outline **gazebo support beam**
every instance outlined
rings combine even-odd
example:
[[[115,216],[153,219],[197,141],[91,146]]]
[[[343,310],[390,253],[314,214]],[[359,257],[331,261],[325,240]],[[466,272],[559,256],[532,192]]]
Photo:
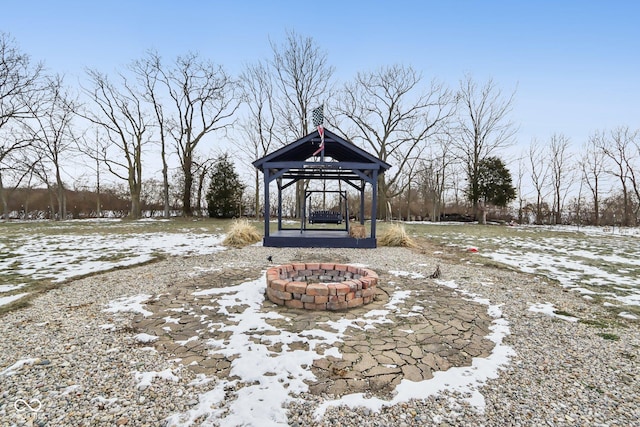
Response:
[[[264,177],[264,196],[265,200],[264,205],[264,236],[269,237],[270,204],[269,201],[269,185],[270,181],[269,176],[269,169],[263,169]]]
[[[372,188],[372,196],[371,219],[371,237],[375,239],[376,237],[376,230],[377,208],[377,187],[378,189],[377,183],[378,171],[374,169],[374,178]]]

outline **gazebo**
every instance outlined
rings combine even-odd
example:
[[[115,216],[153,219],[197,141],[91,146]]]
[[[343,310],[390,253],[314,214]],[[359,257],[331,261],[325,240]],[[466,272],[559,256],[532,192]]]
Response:
[[[376,223],[377,187],[378,177],[392,166],[356,146],[352,143],[325,129],[324,134],[324,147],[321,147],[321,136],[317,130],[253,162],[254,167],[262,171],[264,179],[264,246],[275,247],[372,248],[376,248]],[[365,189],[368,183],[372,196],[370,219],[370,229],[368,235],[355,237],[350,234],[350,213],[348,207],[346,190],[305,190],[304,201],[299,227],[287,228],[283,226],[282,215],[282,191],[302,180],[317,181],[341,181],[359,192],[360,199],[359,214],[357,216],[361,225],[365,225]],[[313,194],[318,192],[338,194],[340,210],[313,210],[306,204]],[[271,205],[269,188],[272,181],[276,181],[278,193],[277,207],[277,231],[270,233],[270,215]],[[332,227],[318,228],[314,226],[318,224],[333,224]]]

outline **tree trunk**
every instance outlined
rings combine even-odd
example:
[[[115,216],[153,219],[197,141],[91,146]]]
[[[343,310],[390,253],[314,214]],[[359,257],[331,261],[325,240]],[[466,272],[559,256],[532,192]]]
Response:
[[[100,197],[100,190],[101,192],[100,183],[100,161],[98,155],[96,155],[96,216],[99,218],[103,217],[102,216],[102,209]]]
[[[536,224],[541,226],[542,222],[542,204],[541,195],[539,191],[538,191],[537,195],[536,206]]]
[[[29,219],[28,213],[29,211],[29,196],[27,192],[27,196],[25,198],[24,203],[22,207],[22,212],[21,219]],[[29,188],[26,189],[30,190]],[[2,191],[1,189],[0,192]]]
[[[163,183],[163,190],[164,212],[163,217],[168,219],[170,216],[169,191],[168,167],[166,159],[165,148],[163,142],[162,151],[162,159],[163,165],[162,169]]]
[[[561,201],[561,196],[558,188],[555,197],[555,203],[556,207],[555,214],[555,224],[558,225],[562,223],[561,212],[561,205],[560,207]]]
[[[49,214],[50,216],[53,211],[53,217],[55,220],[59,220],[59,215],[57,212],[55,205],[55,200],[53,192],[50,185],[48,183],[47,186],[48,192],[50,207],[48,215]]]
[[[100,195],[100,189],[98,185],[97,189],[96,198],[96,214],[97,218],[101,218],[102,216],[102,209]]]
[[[622,191],[623,189],[623,204],[624,202],[623,211],[623,221],[622,225],[625,226],[629,226],[630,220],[629,221],[630,216],[629,211],[630,211],[628,191],[626,185],[625,186],[623,182]]]
[[[140,197],[141,193],[139,185],[134,185],[131,189],[131,210],[129,216],[132,219],[141,219],[141,212]]]
[[[479,200],[476,205],[476,217],[479,225],[486,225],[486,221],[487,213],[486,208],[483,202]]]
[[[388,191],[388,187],[383,175],[378,175],[377,207],[376,205],[377,212],[377,219],[386,219],[388,196],[387,198]],[[394,215],[390,211],[391,217]]]
[[[406,220],[409,221],[411,220],[411,186],[410,183],[407,189],[407,215]]]
[[[183,216],[187,217],[191,217],[193,215],[191,203],[191,199],[193,182],[192,166],[192,162],[190,157],[186,157],[183,163],[184,185],[182,201],[183,203]]]
[[[2,216],[5,220],[9,218],[8,205],[6,193],[5,188],[4,189],[1,173],[0,176],[0,197],[2,205]]]
[[[202,197],[204,181],[206,177],[206,170],[204,167],[201,173],[198,178],[197,200],[196,206],[197,208],[197,216],[202,216]]]
[[[302,218],[303,214],[302,210],[304,205],[304,180],[300,180],[296,182],[295,187],[296,193],[295,206],[296,218]]]
[[[56,179],[57,185],[56,194],[58,205],[58,210],[60,219],[66,219],[66,203],[65,190],[64,185],[61,178],[59,169],[56,167]]]

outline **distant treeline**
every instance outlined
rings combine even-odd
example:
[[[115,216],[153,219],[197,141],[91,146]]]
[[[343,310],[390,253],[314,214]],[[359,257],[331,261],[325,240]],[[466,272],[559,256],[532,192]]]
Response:
[[[65,190],[65,194],[67,210],[67,219],[99,217],[125,217],[129,214],[130,200],[128,195],[112,188],[106,188],[98,195],[95,191],[81,190],[77,191],[69,189]],[[17,188],[9,192],[7,199],[7,208],[4,212],[9,212],[9,219],[58,219],[55,213],[60,211],[53,190],[38,188]],[[150,212],[163,211],[161,206],[144,204],[144,209]]]

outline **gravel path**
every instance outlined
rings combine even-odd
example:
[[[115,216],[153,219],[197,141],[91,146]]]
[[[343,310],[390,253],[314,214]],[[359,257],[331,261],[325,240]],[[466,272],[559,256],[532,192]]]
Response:
[[[427,277],[439,263],[442,274],[440,283],[457,285],[450,298],[466,298],[470,292],[499,306],[511,332],[503,340],[515,353],[496,378],[487,380],[478,390],[484,398],[483,405],[469,405],[469,395],[446,390],[434,396],[382,408],[379,412],[363,408],[329,407],[319,421],[313,415],[320,405],[335,396],[305,392],[288,404],[288,425],[357,426],[505,426],[547,425],[552,426],[640,426],[640,333],[637,321],[616,317],[605,309],[543,279],[477,264],[471,260],[453,262],[449,257],[400,248],[381,248],[373,250],[328,249],[282,249],[250,247],[190,258],[174,257],[148,265],[104,273],[70,282],[35,299],[29,307],[3,315],[0,324],[0,426],[24,425],[71,426],[148,426],[167,425],[169,417],[189,412],[215,384],[217,379],[203,376],[136,336],[135,313],[111,313],[104,311],[112,300],[144,294],[155,300],[171,293],[176,287],[218,270],[246,271],[246,277],[254,281],[267,266],[266,255],[272,255],[276,264],[305,259],[362,263],[385,275],[397,270],[418,272]],[[556,310],[581,320],[573,321],[528,310],[532,305],[552,302]],[[225,425],[227,421],[204,416],[194,420],[193,425]],[[433,287],[434,281],[415,276],[414,283]],[[229,400],[234,390],[227,390]]]

